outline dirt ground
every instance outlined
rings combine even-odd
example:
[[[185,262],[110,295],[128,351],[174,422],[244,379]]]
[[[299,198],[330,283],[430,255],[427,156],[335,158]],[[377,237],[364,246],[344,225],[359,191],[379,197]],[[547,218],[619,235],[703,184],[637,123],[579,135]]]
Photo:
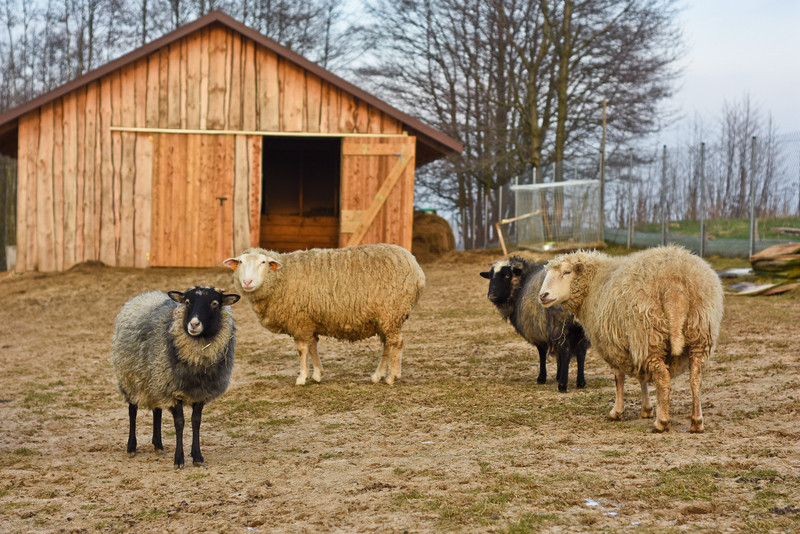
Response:
[[[127,409],[116,390],[108,358],[114,318],[124,301],[146,290],[182,290],[195,283],[233,287],[227,269],[115,269],[84,264],[62,274],[0,274],[0,532],[501,532],[628,531],[787,532],[800,530],[800,290],[774,297],[727,297],[719,350],[705,369],[703,391],[706,433],[688,434],[691,397],[686,374],[673,381],[671,432],[651,434],[651,421],[638,418],[638,383],[626,383],[626,413],[619,423],[606,419],[614,398],[613,375],[590,350],[586,366],[587,388],[576,390],[574,361],[567,394],[556,392],[554,361],[546,385],[537,385],[538,362],[533,349],[502,322],[486,298],[487,282],[477,274],[500,256],[494,253],[451,253],[436,262],[423,264],[428,286],[406,325],[403,377],[393,386],[368,382],[379,360],[379,339],[350,344],[323,338],[319,347],[325,371],[321,385],[294,386],[299,364],[291,339],[264,331],[245,299],[233,307],[238,327],[236,362],[230,390],[205,408],[201,439],[206,466],[173,470],[174,434],[170,414],[164,413],[164,455],[156,455],[149,444],[150,413],[139,411],[139,454],[126,456]]]

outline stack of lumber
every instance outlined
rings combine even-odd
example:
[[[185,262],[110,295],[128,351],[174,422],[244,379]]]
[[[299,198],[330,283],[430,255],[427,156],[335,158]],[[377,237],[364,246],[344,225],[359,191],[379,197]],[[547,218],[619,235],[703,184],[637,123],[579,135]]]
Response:
[[[750,260],[753,270],[757,275],[787,278],[787,279],[800,278],[800,243],[795,242],[793,243],[781,244],[772,246],[751,256]]]

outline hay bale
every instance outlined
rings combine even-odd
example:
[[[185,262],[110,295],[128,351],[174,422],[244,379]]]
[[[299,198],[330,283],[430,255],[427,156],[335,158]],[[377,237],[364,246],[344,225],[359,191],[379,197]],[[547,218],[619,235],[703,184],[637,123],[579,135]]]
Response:
[[[412,254],[421,262],[433,261],[446,253],[455,249],[455,240],[453,232],[448,222],[443,218],[431,212],[416,211],[414,215],[412,241]]]

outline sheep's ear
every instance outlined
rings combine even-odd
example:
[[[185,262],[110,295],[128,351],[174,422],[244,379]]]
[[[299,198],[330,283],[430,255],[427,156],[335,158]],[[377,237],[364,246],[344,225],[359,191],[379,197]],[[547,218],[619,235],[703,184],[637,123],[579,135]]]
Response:
[[[178,303],[183,303],[185,297],[184,293],[177,291],[170,291],[166,294],[174,301]]]
[[[584,271],[585,267],[584,263],[582,262],[576,262],[572,267],[576,274],[580,274]]]
[[[272,271],[276,271],[283,266],[282,265],[282,264],[275,260],[270,258],[269,263],[270,267]]]
[[[223,306],[229,306],[234,304],[240,300],[240,295],[236,294],[224,294],[223,297],[222,302]]]
[[[492,270],[488,271],[479,273],[481,277],[488,279],[491,279],[492,277]]]
[[[221,263],[226,266],[233,270],[235,270],[240,262],[241,261],[237,258],[230,258],[225,260]]]

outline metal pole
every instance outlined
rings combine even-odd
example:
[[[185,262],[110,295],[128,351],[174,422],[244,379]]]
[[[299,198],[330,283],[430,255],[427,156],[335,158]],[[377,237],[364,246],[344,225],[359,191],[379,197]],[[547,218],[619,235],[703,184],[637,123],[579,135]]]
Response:
[[[700,223],[700,235],[699,254],[701,258],[704,257],[705,253],[706,238],[705,231],[706,202],[705,195],[705,143],[702,141],[700,149],[700,200],[700,211],[699,215]]]
[[[667,244],[667,236],[668,232],[667,227],[666,198],[666,181],[667,171],[666,166],[667,148],[665,144],[663,147],[662,160],[662,182],[660,204],[661,204],[662,226],[661,245],[664,246]]]
[[[752,258],[755,252],[755,242],[757,230],[755,215],[755,204],[754,200],[755,194],[755,158],[756,138],[754,135],[751,140],[751,151],[750,174],[750,229],[749,254]]]
[[[489,187],[485,185],[484,204],[484,249],[488,247],[488,240],[489,224],[488,219],[489,209],[488,205],[490,200]]]
[[[606,133],[606,98],[603,99],[602,118],[602,132],[601,149],[600,182],[599,217],[600,241],[604,241],[604,230],[605,222],[604,211],[605,189],[605,155]]]
[[[628,194],[628,229],[627,248],[630,249],[633,241],[633,152],[631,148],[630,152],[629,163]]]

